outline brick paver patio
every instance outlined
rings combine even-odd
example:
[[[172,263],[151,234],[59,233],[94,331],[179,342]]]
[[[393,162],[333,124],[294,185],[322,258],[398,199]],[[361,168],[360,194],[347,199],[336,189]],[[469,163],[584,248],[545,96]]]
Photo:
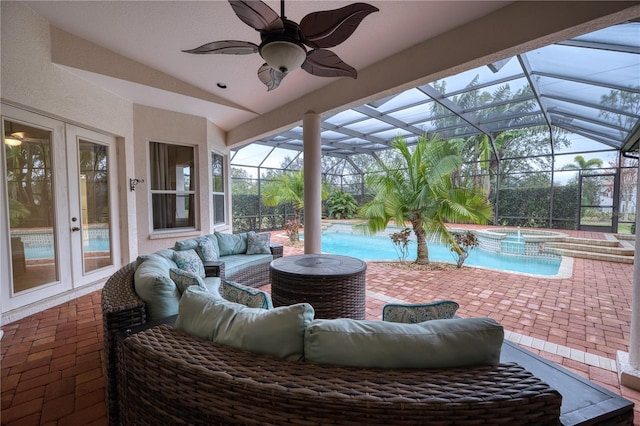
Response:
[[[565,279],[542,278],[474,268],[465,268],[461,270],[409,271],[370,261],[367,270],[367,319],[380,319],[383,304],[394,301],[421,302],[443,299],[455,300],[460,304],[459,315],[464,316],[490,316],[503,324],[507,338],[635,402],[637,413],[640,408],[640,393],[619,385],[615,367],[616,351],[628,351],[633,265],[581,259],[574,259],[572,277]],[[3,326],[4,336],[1,342],[1,425],[107,425],[102,370],[102,331],[99,291]],[[301,253],[301,249],[285,247],[285,255]],[[273,240],[283,241],[281,234],[273,233]],[[598,234],[573,234],[593,238]],[[636,414],[636,424],[640,424],[640,415]]]

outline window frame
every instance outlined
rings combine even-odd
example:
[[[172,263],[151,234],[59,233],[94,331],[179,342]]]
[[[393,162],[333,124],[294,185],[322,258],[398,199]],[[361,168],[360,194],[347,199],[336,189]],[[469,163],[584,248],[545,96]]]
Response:
[[[151,235],[158,235],[196,231],[199,229],[199,215],[198,178],[198,146],[194,144],[170,142],[158,139],[148,140],[147,147],[147,151],[148,159],[147,166],[149,229]],[[153,143],[169,146],[183,147],[192,149],[192,158],[193,166],[191,175],[189,175],[191,191],[179,190],[153,189],[152,180],[153,161],[151,152]],[[193,225],[185,226],[166,228],[160,228],[156,229],[154,226],[154,209],[153,196],[159,194],[173,194],[177,197],[184,196],[193,196],[193,206],[189,209],[193,216]]]
[[[228,211],[229,199],[227,183],[228,177],[226,172],[228,169],[228,165],[227,156],[222,153],[212,150],[210,159],[211,159],[210,175],[211,189],[211,225],[213,228],[225,226],[228,224]],[[220,157],[222,170],[221,170],[220,175],[222,179],[222,191],[216,191],[216,186],[214,180],[215,173],[214,172],[216,160],[215,162],[215,156]],[[223,214],[223,220],[220,222],[216,222],[216,205],[215,198],[222,196],[223,202],[222,210]]]

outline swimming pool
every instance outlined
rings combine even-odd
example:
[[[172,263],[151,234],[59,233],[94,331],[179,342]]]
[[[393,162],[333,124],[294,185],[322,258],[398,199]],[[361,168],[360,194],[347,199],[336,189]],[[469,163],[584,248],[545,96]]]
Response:
[[[327,230],[322,233],[322,251],[326,253],[347,255],[364,260],[384,260],[397,261],[398,257],[391,239],[386,235],[378,235],[372,236],[346,232],[334,232]],[[463,265],[482,267],[507,271],[548,276],[558,275],[561,263],[561,257],[537,257],[498,253],[487,251],[480,248],[473,249]],[[428,242],[429,260],[455,263],[455,258],[447,246],[432,242]],[[409,244],[409,254],[407,261],[415,260],[416,252],[416,243],[413,239]]]
[[[53,244],[40,244],[36,245],[30,244],[25,244],[24,251],[26,260],[47,259],[53,259],[54,255],[54,248]],[[103,238],[98,238],[96,239],[92,239],[83,245],[84,252],[110,252],[110,244],[109,239]]]

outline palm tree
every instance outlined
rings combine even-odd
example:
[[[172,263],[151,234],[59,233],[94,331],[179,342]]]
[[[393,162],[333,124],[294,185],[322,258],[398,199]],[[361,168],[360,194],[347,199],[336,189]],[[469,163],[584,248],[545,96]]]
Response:
[[[262,202],[267,206],[272,207],[287,204],[292,204],[294,211],[294,215],[293,219],[286,227],[291,242],[299,242],[300,214],[304,207],[304,175],[303,171],[297,171],[292,173],[284,173],[275,178],[267,183],[262,190]],[[327,199],[328,194],[328,190],[323,183],[321,191],[321,200]]]
[[[452,176],[462,165],[463,161],[455,144],[442,140],[436,136],[429,139],[425,135],[419,138],[414,150],[410,150],[406,141],[401,137],[396,138],[390,146],[399,153],[399,161],[388,165],[379,161],[380,173],[368,174],[368,183],[375,192],[375,198],[364,206],[361,213],[369,221],[365,224],[370,232],[384,231],[391,219],[400,226],[409,221],[417,240],[417,253],[416,264],[429,264],[427,236],[448,243],[456,253],[460,248],[446,226],[446,222],[486,223],[492,215],[492,206],[485,198],[481,189],[472,187],[456,187]]]
[[[576,169],[581,170],[585,170],[597,168],[601,168],[603,163],[601,159],[597,158],[594,158],[587,160],[581,155],[575,155],[573,163],[567,164],[562,167],[562,170],[572,170]]]

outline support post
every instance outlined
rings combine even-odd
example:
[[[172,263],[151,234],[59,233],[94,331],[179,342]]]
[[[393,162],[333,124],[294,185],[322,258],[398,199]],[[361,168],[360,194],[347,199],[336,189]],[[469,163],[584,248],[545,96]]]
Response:
[[[617,367],[620,384],[636,390],[640,390],[640,295],[640,261],[637,256],[640,252],[640,241],[637,237],[637,233],[640,228],[640,216],[636,210],[636,232],[634,262],[634,270],[632,284],[632,314],[630,328],[629,352],[617,351]],[[640,171],[637,180],[637,189],[636,200],[640,195]]]
[[[304,114],[303,123],[303,142],[304,156],[303,160],[304,170],[304,250],[305,254],[321,254],[321,233],[322,229],[321,220],[322,213],[321,200],[321,146],[320,115],[314,112],[308,112]]]

